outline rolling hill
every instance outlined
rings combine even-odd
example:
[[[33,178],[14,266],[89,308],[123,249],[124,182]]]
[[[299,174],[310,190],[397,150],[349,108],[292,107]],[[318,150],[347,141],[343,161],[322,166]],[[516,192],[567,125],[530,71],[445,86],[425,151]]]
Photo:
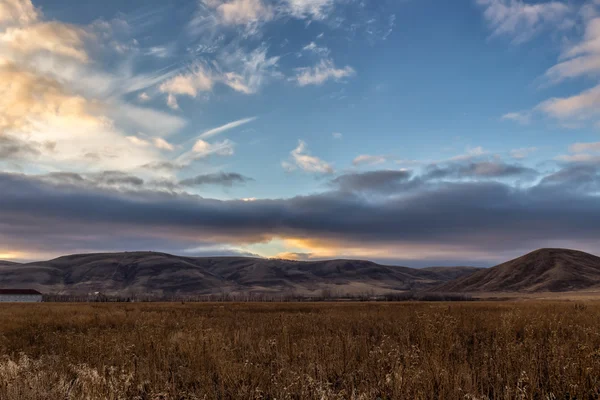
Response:
[[[95,292],[124,295],[192,295],[226,293],[256,293],[317,295],[326,290],[332,293],[347,294],[373,293],[378,294],[428,290],[452,279],[473,273],[477,269],[462,267],[455,268],[449,267],[422,269],[381,265],[372,262],[355,260],[335,260],[306,262],[242,257],[182,257],[156,252],[127,252],[69,255],[46,261],[21,264],[0,262],[0,287],[17,287],[37,289],[45,293],[70,294],[86,294]]]
[[[474,293],[481,292],[512,292],[525,293],[578,291],[600,287],[600,257],[579,251],[564,249],[547,248],[534,251],[523,256],[488,269],[483,269],[441,285],[435,291],[446,292]]]

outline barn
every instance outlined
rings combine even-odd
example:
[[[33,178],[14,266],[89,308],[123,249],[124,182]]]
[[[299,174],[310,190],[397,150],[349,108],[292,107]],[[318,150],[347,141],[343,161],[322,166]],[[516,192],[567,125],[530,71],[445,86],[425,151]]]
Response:
[[[42,302],[42,294],[36,290],[28,289],[0,289],[0,303],[5,302]]]

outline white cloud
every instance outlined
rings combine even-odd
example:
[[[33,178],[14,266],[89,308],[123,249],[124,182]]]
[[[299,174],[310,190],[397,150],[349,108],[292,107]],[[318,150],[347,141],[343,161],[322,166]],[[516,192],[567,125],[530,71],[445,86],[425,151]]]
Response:
[[[234,154],[234,144],[230,140],[226,140],[212,144],[205,141],[199,138],[192,149],[194,153],[198,154],[198,157],[205,157],[211,154],[215,154],[223,156],[230,156]]]
[[[168,107],[174,110],[178,110],[179,109],[179,105],[177,99],[175,95],[171,93],[170,92],[167,96],[167,98],[166,102]]]
[[[563,155],[556,157],[557,160],[566,162],[575,163],[600,163],[600,155],[597,155],[585,153],[579,153],[575,154]]]
[[[107,116],[118,122],[122,126],[127,129],[145,132],[154,136],[166,136],[178,131],[187,125],[187,120],[162,111],[147,107],[140,107],[132,104],[121,102],[115,102],[109,105],[111,110],[107,110]]]
[[[132,143],[137,146],[145,147],[152,146],[156,147],[158,149],[171,151],[174,150],[174,146],[169,143],[169,142],[162,138],[151,138],[147,139],[132,135],[125,138]]]
[[[571,11],[570,7],[566,3],[555,1],[545,2],[533,4],[527,3],[521,0],[476,0],[476,3],[484,8],[484,17],[491,27],[494,36],[507,35],[512,36],[515,43],[521,43],[530,39],[542,30],[546,29],[551,26],[557,27]]]
[[[525,125],[530,123],[531,121],[531,113],[528,111],[524,111],[522,112],[514,112],[508,113],[502,116],[503,121],[504,120],[508,120],[516,122]]]
[[[253,121],[257,119],[257,117],[249,117],[251,118],[240,119],[206,131],[199,135],[199,139],[206,139],[224,132],[231,129],[244,125]]]
[[[138,95],[138,100],[141,102],[146,102],[150,100],[150,96],[145,92],[143,92]]]
[[[101,68],[98,62],[82,63],[74,59],[53,57],[51,53],[27,58],[28,67],[36,69],[40,74],[48,76],[62,82],[68,82],[69,87],[74,91],[87,97],[104,98],[116,98],[134,92],[146,90],[171,78],[179,73],[178,69],[138,74],[133,73],[134,66],[131,58],[125,58],[124,62],[120,63],[116,69],[107,71]]]
[[[211,91],[214,83],[214,79],[209,72],[203,66],[197,65],[188,73],[178,75],[162,83],[159,87],[160,92],[167,94],[167,103],[171,109],[179,109],[177,102],[176,95],[183,95],[195,98],[198,94],[198,92],[206,92]]]
[[[580,120],[584,120],[589,118],[596,117],[600,114],[600,84],[577,95],[563,98],[552,98],[543,102],[536,107],[536,110],[539,110],[554,118],[565,120],[571,119]]]
[[[88,55],[84,48],[84,40],[88,34],[84,29],[72,25],[55,22],[40,22],[32,25],[14,27],[10,27],[0,34],[0,46],[4,46],[23,55],[27,55],[42,51],[73,58],[83,62],[88,61]]]
[[[577,163],[596,163],[600,162],[600,142],[578,142],[572,144],[569,148],[569,152],[570,154],[558,156],[556,159],[560,161],[570,162]]]
[[[467,147],[465,153],[457,156],[452,157],[448,160],[445,161],[462,161],[469,160],[483,156],[489,154],[489,152],[482,147],[480,146],[476,146],[478,147]]]
[[[279,0],[275,1],[269,0],[200,0],[200,9],[189,26],[195,34],[206,32],[208,28],[214,29],[215,25],[220,24],[228,26],[243,26],[247,35],[257,34],[261,25],[272,20],[291,17],[296,19],[323,20],[329,17],[334,8],[336,0]]]
[[[594,152],[600,152],[600,142],[582,143],[580,142],[572,144],[569,148],[569,151],[573,153]]]
[[[282,161],[282,167],[288,171],[291,171],[299,168],[307,172],[326,174],[330,174],[334,172],[333,167],[328,163],[310,154],[307,150],[307,146],[305,142],[299,139],[298,145],[291,153],[290,161]]]
[[[97,168],[114,169],[129,169],[141,164],[156,161],[159,157],[152,150],[132,145],[131,140],[118,128],[114,126],[114,122],[102,114],[103,107],[96,102],[71,93],[57,81],[37,75],[35,71],[27,71],[13,64],[0,67],[0,90],[3,94],[0,98],[0,135],[8,134],[44,151],[36,157],[34,166],[58,168],[65,166],[70,168],[91,169]],[[52,147],[43,147],[43,143],[52,143]]]
[[[30,0],[3,0],[0,4],[0,23],[6,23],[20,25],[28,25],[37,21],[39,17],[39,13]]]
[[[375,165],[384,163],[388,160],[386,156],[378,155],[358,155],[353,161],[353,165],[355,166],[366,165]]]
[[[578,57],[559,63],[548,70],[545,75],[552,83],[557,83],[568,78],[575,78],[580,76],[597,74],[600,70],[600,54],[587,54],[580,57]]]
[[[599,0],[592,0],[582,5],[579,11],[579,16],[584,20],[590,20],[600,15],[600,9],[599,11],[598,7],[600,4]]]
[[[92,62],[91,55],[110,53],[113,57],[117,50],[110,33],[111,24],[104,24],[107,30],[100,32],[100,22],[87,26],[79,26],[53,21],[45,21],[42,13],[28,0],[0,0],[0,105],[0,136],[11,138],[20,147],[10,157],[17,156],[25,168],[35,171],[41,170],[90,172],[101,170],[135,170],[142,165],[166,161],[154,144],[145,137],[138,136],[136,132],[147,132],[156,137],[170,134],[184,126],[187,121],[161,111],[134,106],[125,100],[124,94],[143,89],[162,80],[168,73],[136,76],[127,68],[110,71],[102,70],[102,63]]]
[[[251,51],[235,46],[231,49],[223,50],[210,65],[195,65],[190,72],[177,75],[159,85],[159,91],[173,96],[169,102],[172,109],[178,109],[175,96],[182,95],[194,98],[201,92],[210,92],[215,84],[223,84],[238,92],[245,94],[254,94],[269,80],[282,77],[278,69],[279,56],[268,57],[268,49],[264,44]]]
[[[336,68],[332,60],[321,60],[318,64],[313,67],[299,68],[294,79],[300,86],[313,85],[320,85],[331,79],[339,82],[341,79],[354,76],[356,73],[352,67],[348,66],[340,69]]]
[[[227,139],[220,142],[210,143],[202,139],[198,139],[190,151],[185,152],[176,159],[176,164],[186,166],[197,160],[209,157],[210,156],[232,156],[234,153],[235,143]]]
[[[510,156],[514,159],[520,160],[525,158],[538,150],[536,147],[531,147],[527,148],[524,148],[514,149],[510,151]]]
[[[267,5],[261,0],[232,0],[228,1],[212,0],[205,0],[204,2],[208,7],[216,9],[221,22],[228,25],[246,25],[270,20],[274,17],[274,12],[271,6]]]
[[[552,83],[557,83],[566,79],[589,75],[596,76],[600,71],[600,18],[594,18],[585,22],[585,32],[581,41],[570,47],[561,56],[562,61],[548,70],[544,76]]]
[[[153,138],[153,143],[156,148],[169,151],[173,151],[174,150],[174,146],[164,139],[162,138]]]
[[[579,27],[584,32],[581,39],[566,47],[560,56],[558,63],[546,71],[543,79],[552,84],[557,84],[567,79],[581,77],[590,77],[597,78],[600,74],[600,20],[597,16],[597,10],[600,6],[600,2],[594,0],[581,8],[579,14],[583,25]],[[511,119],[526,124],[534,114],[542,114],[558,120],[563,127],[572,128],[585,126],[589,122],[597,124],[600,120],[600,84],[573,95],[564,97],[555,97],[545,100],[529,111],[506,114],[503,119]],[[547,6],[554,3],[542,3],[537,6]]]
[[[332,135],[333,138],[336,139],[341,139],[343,138],[343,134],[339,132],[333,132]]]
[[[152,145],[151,144],[151,143],[144,139],[140,138],[136,136],[128,136],[125,138],[135,145],[144,147]]]

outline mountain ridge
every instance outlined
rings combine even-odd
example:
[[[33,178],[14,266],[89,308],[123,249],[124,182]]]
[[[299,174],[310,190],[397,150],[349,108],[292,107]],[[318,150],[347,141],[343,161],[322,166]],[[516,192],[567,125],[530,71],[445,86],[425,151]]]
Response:
[[[0,261],[0,287],[15,287],[36,289],[47,293],[80,295],[98,292],[115,295],[200,295],[221,293],[240,294],[287,294],[301,296],[317,296],[325,292],[341,295],[373,294],[378,295],[399,293],[408,291],[469,294],[482,293],[515,293],[574,292],[600,288],[600,257],[576,250],[555,248],[542,248],[490,268],[462,267],[440,267],[414,268],[384,265],[369,261],[345,259],[306,261],[229,256],[209,257],[187,257],[152,251],[136,252],[75,254],[62,256],[46,261],[23,263]]]
[[[341,259],[317,261],[298,261],[229,256],[219,257],[187,257],[148,251],[146,252],[92,253],[61,256],[50,260],[16,264],[0,264],[0,287],[29,287],[49,293],[66,294],[84,294],[99,292],[108,294],[195,295],[221,293],[267,293],[272,294],[293,293],[299,295],[317,295],[323,291],[350,294],[368,293],[379,294],[427,290],[456,277],[471,273],[477,269],[473,267],[437,267],[432,270],[378,264],[370,261]]]

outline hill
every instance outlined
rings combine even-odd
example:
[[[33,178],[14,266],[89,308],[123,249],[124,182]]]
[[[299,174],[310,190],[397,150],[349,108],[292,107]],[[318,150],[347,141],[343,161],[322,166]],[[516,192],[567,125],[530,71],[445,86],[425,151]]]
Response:
[[[433,272],[438,275],[439,279],[449,281],[470,275],[475,272],[481,270],[482,268],[466,266],[457,266],[455,267],[429,267],[423,268],[420,270]]]
[[[576,291],[600,287],[600,257],[579,251],[564,249],[553,249],[549,248],[537,250],[523,256],[488,269],[483,269],[440,286],[436,290],[442,292],[459,292],[463,293],[490,292],[516,292],[525,293],[548,292],[563,292]]]
[[[0,260],[0,266],[7,265],[5,266],[14,265],[19,265],[19,263],[15,262],[8,261],[4,260]]]
[[[21,264],[0,264],[0,287],[24,287],[37,289],[46,293],[69,294],[86,294],[95,292],[124,295],[180,295],[260,293],[310,295],[320,295],[324,290],[334,294],[389,293],[428,290],[455,277],[473,273],[473,268],[441,268],[432,270],[380,265],[372,262],[356,260],[334,260],[305,262],[243,257],[183,257],[153,252],[127,252],[69,255],[46,261]]]

